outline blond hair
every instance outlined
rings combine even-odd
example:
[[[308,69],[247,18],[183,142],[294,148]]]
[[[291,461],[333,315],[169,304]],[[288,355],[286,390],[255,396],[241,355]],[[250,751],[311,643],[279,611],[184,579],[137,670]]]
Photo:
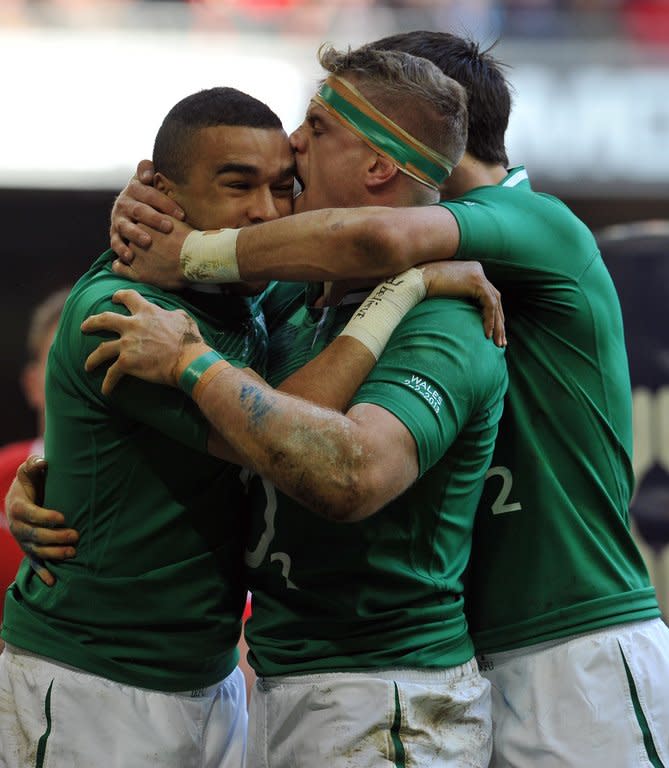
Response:
[[[450,159],[455,166],[464,155],[467,139],[467,97],[465,89],[428,60],[401,52],[377,50],[369,46],[339,51],[328,44],[323,44],[318,53],[320,64],[327,72],[350,79],[373,106],[422,143]]]

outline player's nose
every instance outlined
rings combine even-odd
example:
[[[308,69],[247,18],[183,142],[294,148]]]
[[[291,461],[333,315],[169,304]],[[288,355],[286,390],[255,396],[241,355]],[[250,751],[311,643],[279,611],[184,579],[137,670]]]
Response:
[[[248,217],[251,223],[259,223],[276,219],[281,215],[277,207],[277,202],[269,186],[257,190],[252,202],[248,210]]]
[[[292,132],[289,138],[290,144],[294,152],[298,153],[304,151],[306,146],[306,134],[304,130],[304,125],[302,124]]]

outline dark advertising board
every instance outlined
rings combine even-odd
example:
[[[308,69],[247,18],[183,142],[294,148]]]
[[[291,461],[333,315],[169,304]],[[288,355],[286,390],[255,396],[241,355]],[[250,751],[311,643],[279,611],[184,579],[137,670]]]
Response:
[[[634,465],[636,477],[636,488],[631,510],[638,529],[644,540],[657,551],[669,543],[669,221],[650,221],[605,229],[598,236],[602,254],[616,285],[622,306],[634,402]]]

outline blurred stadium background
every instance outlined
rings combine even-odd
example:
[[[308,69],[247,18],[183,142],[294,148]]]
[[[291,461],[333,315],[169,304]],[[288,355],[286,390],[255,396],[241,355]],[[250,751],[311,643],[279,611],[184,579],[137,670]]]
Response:
[[[324,40],[343,48],[399,31],[430,29],[469,34],[487,46],[497,41],[496,53],[507,65],[516,100],[507,142],[511,163],[527,165],[535,188],[559,195],[596,232],[623,299],[635,396],[635,463],[638,480],[634,511],[666,610],[669,558],[665,544],[669,539],[669,333],[665,316],[669,298],[669,0],[303,0],[3,0],[0,9],[0,94],[3,108],[0,150],[0,257],[3,268],[0,391],[4,404],[0,443],[32,436],[36,427],[18,385],[29,312],[47,293],[72,282],[107,245],[108,217],[114,196],[132,173],[137,160],[151,155],[153,137],[168,107],[190,92],[215,85],[234,85],[263,99],[280,115],[288,131],[299,123],[319,74],[315,51]]]

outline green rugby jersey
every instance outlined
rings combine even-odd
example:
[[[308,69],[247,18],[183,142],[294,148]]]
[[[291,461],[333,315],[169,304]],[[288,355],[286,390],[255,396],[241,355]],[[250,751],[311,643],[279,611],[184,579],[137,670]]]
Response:
[[[244,502],[238,469],[206,455],[209,427],[193,402],[180,391],[125,377],[109,399],[101,394],[102,370],[86,375],[83,362],[104,336],[81,334],[80,323],[89,315],[108,310],[127,313],[124,307],[110,303],[114,291],[130,287],[165,309],[184,309],[195,318],[205,340],[234,364],[264,370],[267,337],[263,319],[246,299],[189,291],[179,296],[114,276],[109,253],[103,254],[74,286],[63,312],[47,365],[47,423],[44,449],[49,463],[45,504],[64,513],[68,524],[81,533],[76,559],[50,565],[58,580],[55,586],[47,589],[24,561],[6,600],[3,636],[8,643],[119,682],[168,692],[209,686],[228,674],[237,662],[236,646],[246,591],[243,579],[244,534],[239,507]]]
[[[457,217],[462,241],[456,258],[481,260],[489,279],[501,290],[505,308],[508,349],[509,388],[494,455],[477,515],[470,575],[466,595],[468,616],[478,652],[495,652],[622,623],[661,615],[643,561],[630,535],[628,506],[633,488],[631,391],[620,306],[615,289],[591,232],[557,198],[532,191],[524,167],[514,168],[500,185],[477,188],[457,200],[441,203]]]
[[[342,525],[319,518],[256,476],[250,483],[252,522],[247,556],[248,578],[253,597],[253,613],[246,626],[251,662],[260,676],[387,667],[447,667],[466,662],[474,652],[463,611],[462,576],[468,558],[474,515],[491,455],[507,381],[503,352],[485,338],[479,312],[466,302],[432,299],[413,309],[396,330],[375,369],[355,397],[355,402],[376,403],[394,414],[411,430],[418,447],[420,478],[406,493],[366,520]],[[309,307],[293,286],[279,286],[264,305],[270,334],[269,379],[275,385],[322,350],[342,328],[362,299],[326,311]],[[284,314],[277,324],[275,311]]]

